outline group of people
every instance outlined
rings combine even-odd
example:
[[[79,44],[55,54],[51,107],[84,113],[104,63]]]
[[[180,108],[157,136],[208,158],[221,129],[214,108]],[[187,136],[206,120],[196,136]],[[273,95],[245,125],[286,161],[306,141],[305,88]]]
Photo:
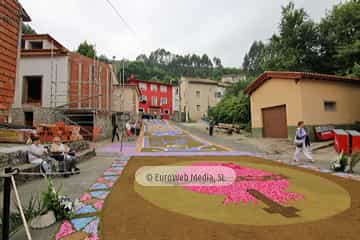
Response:
[[[80,173],[80,169],[76,165],[76,154],[67,145],[62,143],[60,137],[53,137],[53,143],[48,148],[41,144],[39,136],[32,136],[32,144],[29,149],[28,154],[28,159],[31,164],[40,164],[41,170],[45,173],[49,173],[53,171],[54,166],[61,166],[59,170],[61,172],[70,172],[76,174]]]
[[[125,125],[124,132],[126,134],[122,135],[126,138],[129,137],[133,135],[137,135],[141,128],[141,122],[139,121],[131,121],[133,122],[128,121]],[[113,127],[112,136],[112,142],[114,142],[115,138],[116,137],[120,142],[119,127],[116,123],[115,123]]]

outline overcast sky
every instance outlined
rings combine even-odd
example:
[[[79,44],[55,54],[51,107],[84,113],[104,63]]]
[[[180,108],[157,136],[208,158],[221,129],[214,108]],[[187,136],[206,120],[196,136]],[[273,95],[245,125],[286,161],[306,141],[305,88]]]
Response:
[[[174,53],[184,54],[188,53],[207,54],[211,57],[216,56],[221,58],[224,66],[240,66],[243,58],[254,40],[267,40],[273,33],[277,32],[281,13],[281,6],[287,4],[288,0],[110,0],[135,32],[134,34],[126,27],[106,0],[19,0],[32,18],[31,26],[39,33],[49,33],[70,50],[76,49],[80,42],[86,40],[95,44],[99,54],[104,54],[110,57],[134,59],[141,53],[148,53],[159,48],[164,48]],[[341,0],[294,0],[296,6],[305,8],[309,15],[317,21],[324,16],[326,11]]]

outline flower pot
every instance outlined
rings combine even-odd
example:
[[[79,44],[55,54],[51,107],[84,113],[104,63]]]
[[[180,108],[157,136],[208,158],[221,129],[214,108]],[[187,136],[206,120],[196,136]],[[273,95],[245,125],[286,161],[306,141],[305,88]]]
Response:
[[[56,222],[56,218],[54,212],[52,211],[48,211],[48,212],[42,215],[38,216],[31,221],[30,224],[31,228],[36,229],[41,229],[46,228],[52,225]]]

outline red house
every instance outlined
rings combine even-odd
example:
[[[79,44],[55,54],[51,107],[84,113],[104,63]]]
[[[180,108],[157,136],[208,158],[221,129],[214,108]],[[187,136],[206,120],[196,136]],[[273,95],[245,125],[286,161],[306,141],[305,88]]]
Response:
[[[141,92],[141,100],[139,104],[139,111],[141,112],[159,116],[163,119],[169,119],[173,112],[172,106],[173,106],[172,102],[172,98],[173,86],[170,84],[161,83],[157,82],[153,82],[141,80],[137,80],[133,74],[129,79],[127,83],[133,84],[137,84]]]

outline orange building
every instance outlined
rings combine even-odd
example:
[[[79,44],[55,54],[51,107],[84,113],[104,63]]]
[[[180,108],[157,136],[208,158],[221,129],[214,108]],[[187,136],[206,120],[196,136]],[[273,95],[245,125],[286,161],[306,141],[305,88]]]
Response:
[[[288,138],[293,139],[298,121],[305,121],[311,135],[315,129],[311,126],[322,126],[331,125],[341,128],[347,128],[355,126],[355,122],[360,122],[360,78],[341,77],[339,76],[311,73],[295,72],[265,72],[249,85],[245,91],[250,96],[251,106],[251,122],[253,135],[274,138]]]
[[[18,1],[14,0],[2,0],[0,6],[0,123],[8,122],[9,110],[14,100],[15,88],[15,81],[17,72],[19,43],[20,43],[19,39],[21,36],[21,24],[23,21],[27,22],[31,21],[31,19]]]

